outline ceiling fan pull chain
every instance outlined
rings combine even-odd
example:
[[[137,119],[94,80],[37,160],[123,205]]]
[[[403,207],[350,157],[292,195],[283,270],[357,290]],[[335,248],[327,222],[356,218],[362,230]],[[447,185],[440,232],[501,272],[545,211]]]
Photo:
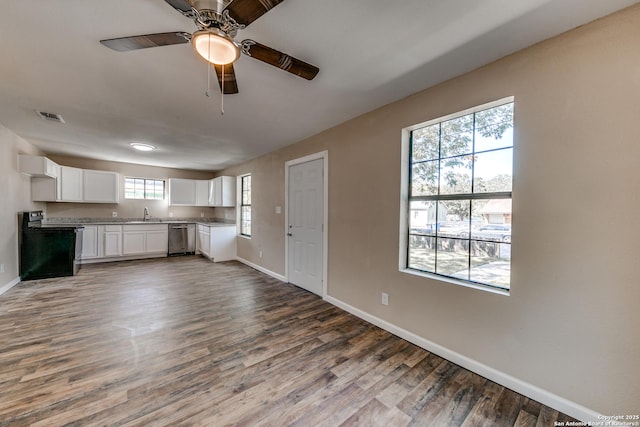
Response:
[[[222,70],[221,75],[222,75],[221,82],[221,115],[224,115],[224,88],[225,76],[224,65],[225,64],[221,65]]]
[[[211,68],[208,64],[207,67],[208,70],[207,75],[207,89],[205,93],[206,97],[210,97],[210,77],[211,73],[210,68]]]
[[[211,65],[209,64],[207,64],[207,90],[205,93],[207,97],[210,97],[210,83],[211,69]],[[209,56],[210,58],[210,53],[211,47],[209,43],[209,45]]]

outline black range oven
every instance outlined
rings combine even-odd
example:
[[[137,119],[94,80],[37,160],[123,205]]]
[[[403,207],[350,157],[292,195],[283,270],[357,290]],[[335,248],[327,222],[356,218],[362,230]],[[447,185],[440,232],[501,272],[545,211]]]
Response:
[[[29,280],[65,276],[71,276],[77,273],[80,267],[80,259],[82,248],[82,226],[73,225],[65,226],[42,224],[43,216],[42,211],[34,211],[21,213],[19,220],[21,226],[19,239],[20,245],[20,280]]]

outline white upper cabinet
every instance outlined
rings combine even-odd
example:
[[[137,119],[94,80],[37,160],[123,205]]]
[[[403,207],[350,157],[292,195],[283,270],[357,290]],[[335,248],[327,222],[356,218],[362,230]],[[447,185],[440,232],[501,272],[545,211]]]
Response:
[[[33,177],[39,177],[58,178],[58,165],[51,160],[43,156],[39,156],[20,154],[18,156],[18,168],[19,172]]]
[[[115,172],[91,170],[83,170],[83,201],[90,203],[118,203],[118,192],[119,174]]]
[[[196,180],[188,179],[180,179],[172,178],[168,180],[169,205],[195,206],[197,201],[196,192]]]
[[[235,177],[229,176],[222,176],[212,179],[210,182],[209,205],[216,207],[234,207],[236,199],[235,190],[235,184],[236,180]]]
[[[58,184],[58,178],[53,178],[31,177],[31,197],[33,201],[52,202],[60,201],[60,188]]]
[[[196,206],[209,206],[209,202],[210,180],[204,180],[182,179],[173,178],[168,180],[169,182],[169,205]]]
[[[60,166],[60,174],[58,181],[60,199],[58,200],[65,202],[83,202],[83,169],[64,166]]]
[[[118,194],[119,174],[115,172],[89,170],[59,165],[44,156],[38,156],[18,154],[18,171],[31,177],[32,201],[61,202],[117,203],[118,203]]]
[[[196,206],[209,206],[209,194],[210,180],[196,180]]]

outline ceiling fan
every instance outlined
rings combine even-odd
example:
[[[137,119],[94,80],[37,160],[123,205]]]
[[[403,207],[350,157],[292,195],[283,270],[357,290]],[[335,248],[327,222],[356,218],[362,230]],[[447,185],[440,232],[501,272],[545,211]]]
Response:
[[[120,52],[169,45],[191,43],[198,54],[214,66],[222,92],[226,94],[238,94],[238,89],[233,64],[239,57],[241,53],[311,81],[317,75],[319,68],[279,51],[249,39],[237,43],[234,39],[237,33],[284,0],[164,0],[171,6],[186,17],[191,18],[199,29],[192,34],[181,32],[168,32],[100,40],[100,44]]]

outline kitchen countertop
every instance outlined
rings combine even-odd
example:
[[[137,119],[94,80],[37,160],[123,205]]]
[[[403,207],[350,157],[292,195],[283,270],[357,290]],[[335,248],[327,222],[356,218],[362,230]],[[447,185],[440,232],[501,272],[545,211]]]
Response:
[[[45,223],[47,224],[32,225],[28,227],[31,229],[35,229],[58,230],[65,230],[80,229],[84,228],[84,224],[72,224],[68,223],[60,224]]]
[[[158,219],[152,218],[151,220],[143,221],[139,219],[125,219],[91,218],[50,218],[43,222],[43,227],[55,227],[66,226],[71,227],[76,226],[99,225],[129,225],[160,224],[199,224],[209,226],[235,226],[234,222],[231,223],[209,218],[162,219]]]

